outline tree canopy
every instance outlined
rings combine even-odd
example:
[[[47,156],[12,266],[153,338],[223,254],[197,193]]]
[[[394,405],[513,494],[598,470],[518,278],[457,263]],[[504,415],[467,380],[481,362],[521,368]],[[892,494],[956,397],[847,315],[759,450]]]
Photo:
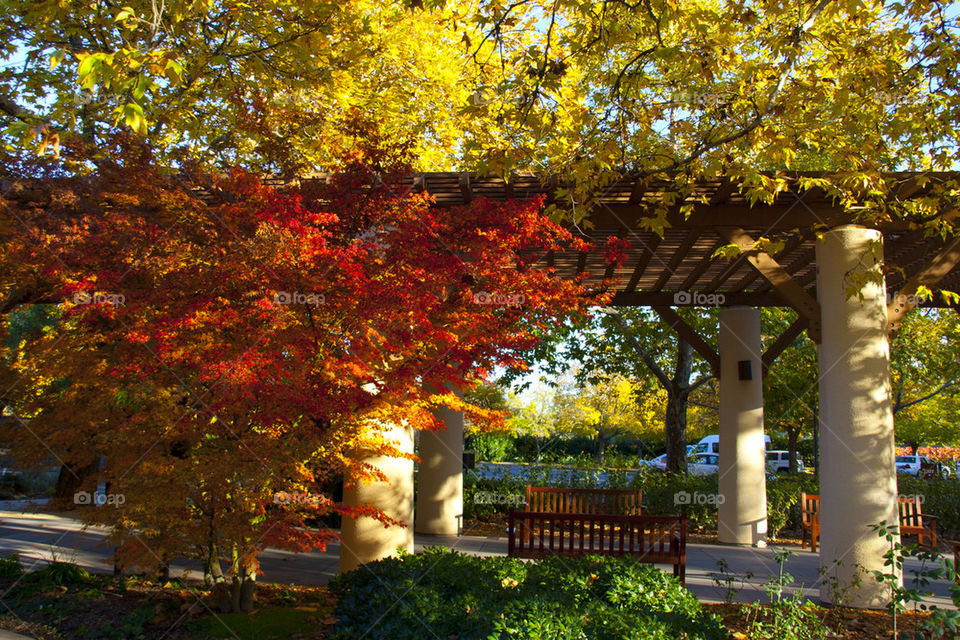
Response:
[[[576,242],[569,232],[543,218],[539,201],[494,203],[479,198],[467,206],[445,210],[399,186],[400,167],[379,164],[374,152],[332,181],[275,189],[245,171],[222,177],[198,175],[190,182],[162,174],[136,146],[116,153],[121,160],[92,179],[61,180],[48,185],[39,202],[25,188],[15,192],[3,210],[2,294],[16,321],[3,324],[0,374],[5,412],[14,416],[0,435],[24,466],[61,463],[91,495],[101,481],[126,500],[120,508],[89,510],[87,520],[110,525],[121,564],[156,565],[176,556],[200,556],[208,569],[232,561],[237,576],[254,576],[257,552],[268,545],[301,550],[323,547],[333,532],[304,525],[325,514],[371,515],[391,524],[388,517],[366,505],[340,505],[333,500],[331,482],[366,482],[383,474],[362,460],[372,454],[403,455],[383,434],[383,424],[408,424],[417,429],[440,428],[430,410],[441,404],[469,412],[474,423],[500,420],[500,413],[460,401],[450,389],[470,387],[494,367],[517,366],[541,333],[567,313],[575,314],[593,298],[577,284],[528,267],[526,255]],[[523,305],[510,303],[513,295],[523,295]]]
[[[592,193],[618,174],[674,176],[676,192],[688,192],[691,179],[726,176],[743,181],[752,198],[767,198],[785,186],[771,171],[826,168],[828,176],[809,180],[846,204],[859,203],[862,220],[904,216],[923,221],[955,204],[956,184],[943,184],[937,198],[911,203],[885,201],[892,184],[878,175],[880,169],[949,170],[957,166],[959,19],[947,1],[929,0],[899,2],[806,0],[802,2],[658,0],[643,1],[502,0],[332,3],[272,1],[253,6],[226,1],[76,5],[5,0],[1,28],[7,61],[0,73],[0,103],[8,138],[37,139],[46,150],[72,133],[93,142],[120,126],[134,130],[175,162],[190,158],[271,170],[324,169],[339,167],[358,133],[350,128],[351,117],[362,112],[383,134],[411,144],[418,167],[506,172],[532,168],[575,181],[577,186],[559,209],[578,217]],[[659,221],[676,195],[666,195],[663,209],[647,212]]]

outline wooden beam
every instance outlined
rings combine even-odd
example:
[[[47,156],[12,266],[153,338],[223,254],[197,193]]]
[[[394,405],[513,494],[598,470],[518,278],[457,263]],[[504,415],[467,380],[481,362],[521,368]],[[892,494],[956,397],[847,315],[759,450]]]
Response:
[[[788,273],[793,274],[797,273],[815,261],[815,247],[811,247],[790,263],[785,268]],[[772,288],[772,284],[766,280],[756,287],[754,291],[763,292]],[[817,274],[815,269],[798,282],[803,286]]]
[[[468,204],[472,201],[473,197],[471,186],[469,173],[464,172],[459,175],[459,188],[465,204]]]
[[[808,321],[808,333],[815,342],[820,343],[820,308],[818,302],[792,278],[789,272],[780,265],[774,258],[764,251],[756,249],[754,239],[745,231],[741,228],[719,228],[718,231],[732,243],[738,246],[743,253],[747,254],[747,259],[771,284],[790,304],[798,313]]]
[[[637,205],[641,203],[643,199],[647,186],[646,181],[641,178],[637,178],[633,184],[629,201],[632,205]]]
[[[672,308],[665,306],[654,306],[654,310],[678,335],[682,339],[693,347],[709,364],[714,375],[719,379],[720,371],[720,358],[717,352],[701,337],[697,331],[683,320]]]
[[[762,375],[765,377],[776,358],[789,346],[793,343],[798,336],[808,327],[807,319],[800,315],[764,352],[761,359],[762,365]]]
[[[711,292],[716,291],[730,278],[738,271],[746,261],[747,257],[745,254],[740,254],[729,263],[726,269],[716,276],[712,282],[708,285],[707,290]]]
[[[907,312],[917,306],[916,291],[921,286],[931,288],[952,270],[960,261],[960,235],[949,241],[943,249],[921,270],[908,279],[894,297],[887,310],[888,336],[893,337],[899,328],[900,321]]]
[[[655,254],[659,245],[662,241],[662,237],[658,235],[654,234],[650,242],[646,244],[644,252],[640,257],[634,269],[634,271],[624,291],[629,293],[636,289],[637,284],[643,275],[648,264]]]
[[[797,233],[789,238],[781,251],[777,253],[774,257],[778,262],[784,260],[808,239],[807,233]],[[760,272],[753,268],[732,290],[735,291],[744,291],[760,276]],[[788,268],[788,271],[794,272]]]
[[[710,199],[710,205],[715,206],[723,204],[727,202],[732,194],[738,189],[738,185],[727,177],[723,181],[718,187]]]
[[[694,306],[708,308],[738,306],[769,307],[790,307],[789,303],[776,291],[772,291],[761,294],[750,292],[705,294],[696,296],[690,296],[687,306]],[[630,292],[620,292],[615,294],[610,304],[615,307],[666,306],[677,304],[676,299],[679,292],[669,291],[652,292],[644,291],[634,291]]]

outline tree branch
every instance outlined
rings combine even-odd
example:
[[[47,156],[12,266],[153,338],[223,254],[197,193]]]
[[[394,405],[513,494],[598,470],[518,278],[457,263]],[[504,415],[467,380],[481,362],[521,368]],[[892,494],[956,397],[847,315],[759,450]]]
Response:
[[[612,318],[620,329],[622,335],[641,358],[647,367],[658,379],[665,389],[669,389],[672,385],[672,381],[658,364],[655,359],[648,350],[644,348],[636,338],[630,331],[626,323],[617,310],[604,308],[602,311]]]

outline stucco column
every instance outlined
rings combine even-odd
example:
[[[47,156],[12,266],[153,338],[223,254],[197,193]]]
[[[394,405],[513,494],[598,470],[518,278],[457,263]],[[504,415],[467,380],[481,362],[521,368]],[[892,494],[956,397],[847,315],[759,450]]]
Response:
[[[721,543],[762,546],[766,543],[767,526],[764,424],[763,420],[762,353],[759,310],[747,307],[732,307],[720,311],[719,345],[721,362],[719,392],[719,462],[718,539]]]
[[[377,468],[387,476],[389,482],[375,481],[367,485],[345,486],[343,500],[346,505],[370,505],[379,509],[392,518],[405,523],[406,527],[388,526],[370,517],[342,518],[340,560],[340,572],[349,571],[364,563],[394,555],[399,546],[412,553],[414,548],[413,527],[413,461],[408,459],[377,455],[368,457],[364,461]],[[397,449],[406,453],[413,454],[413,430],[408,427],[395,425],[384,430],[385,438],[394,442]]]
[[[459,520],[463,512],[463,486],[462,471],[464,420],[462,412],[442,407],[435,411],[436,417],[442,421],[445,428],[438,432],[426,430],[420,432],[420,462],[418,474],[415,529],[419,533],[457,535],[459,527]]]
[[[822,601],[862,608],[881,608],[889,601],[888,589],[873,579],[872,570],[889,570],[882,565],[889,544],[869,528],[873,524],[898,522],[893,419],[891,408],[889,378],[889,348],[886,331],[886,296],[879,264],[882,258],[882,237],[879,231],[845,225],[825,233],[816,245],[818,295],[821,308],[822,342],[819,352],[820,434],[820,563],[823,576],[820,592]]]

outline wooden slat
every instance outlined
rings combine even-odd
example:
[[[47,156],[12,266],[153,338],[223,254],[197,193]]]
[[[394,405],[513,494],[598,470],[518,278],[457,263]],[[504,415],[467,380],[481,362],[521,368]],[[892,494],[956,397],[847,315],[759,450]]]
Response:
[[[683,240],[652,288],[653,291],[660,291],[674,275],[678,266],[687,256],[690,249],[696,242],[699,237],[699,233],[695,231],[690,231]]]
[[[459,184],[460,192],[465,204],[469,204],[472,201],[473,197],[471,186],[470,175],[467,173],[461,173],[459,177]]]
[[[904,315],[918,305],[915,294],[920,286],[932,288],[960,262],[960,237],[955,237],[935,256],[929,261],[925,267],[908,279],[900,289],[897,296],[890,304],[887,311],[888,332],[891,336],[895,334]]]
[[[714,259],[710,257],[720,248],[726,244],[726,241],[720,238],[714,244],[711,248],[706,258],[700,260],[688,276],[684,280],[680,286],[680,291],[690,291],[695,289],[695,285],[699,278],[713,265]]]
[[[647,243],[644,248],[644,252],[639,259],[635,266],[634,271],[624,291],[628,293],[635,290],[638,282],[642,278],[647,266],[656,253],[657,249],[662,241],[662,237],[658,235],[654,235],[651,241]]]

